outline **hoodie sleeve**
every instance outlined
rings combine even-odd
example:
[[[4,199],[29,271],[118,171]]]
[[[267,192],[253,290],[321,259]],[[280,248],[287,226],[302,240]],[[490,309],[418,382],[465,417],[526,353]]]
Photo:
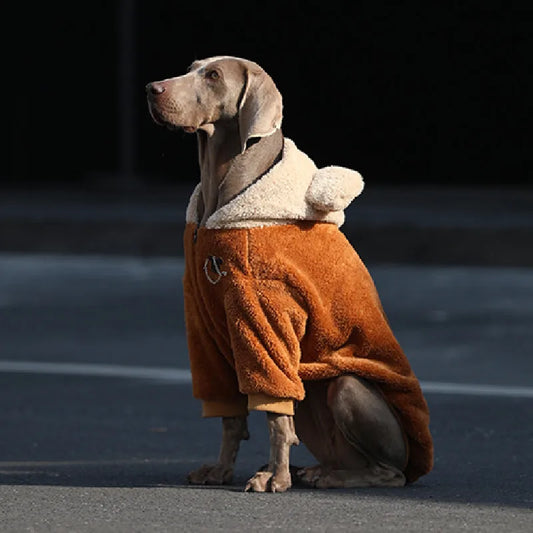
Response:
[[[235,284],[226,294],[225,305],[228,327],[235,363],[240,392],[248,396],[248,408],[288,413],[283,411],[284,407],[272,408],[271,402],[277,403],[303,399],[305,394],[303,384],[298,374],[301,353],[300,342],[305,332],[307,314],[282,282],[275,280],[258,280],[251,278],[244,278],[239,284]]]

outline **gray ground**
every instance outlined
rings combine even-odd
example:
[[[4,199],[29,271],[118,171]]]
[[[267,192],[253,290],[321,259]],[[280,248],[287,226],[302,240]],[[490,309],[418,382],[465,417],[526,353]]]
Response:
[[[0,530],[8,532],[33,531],[260,531],[269,529],[287,531],[533,531],[533,503],[533,358],[533,268],[369,265],[393,327],[427,393],[437,457],[433,472],[407,488],[319,491],[296,489],[286,494],[248,494],[241,491],[246,478],[267,459],[268,444],[263,415],[251,415],[252,439],[242,445],[234,485],[222,488],[187,487],[183,478],[190,469],[216,456],[220,431],[217,420],[202,420],[186,380],[96,376],[96,367],[82,367],[87,375],[75,375],[69,370],[10,372],[5,361],[113,365],[126,377],[128,367],[187,369],[180,280],[182,273],[182,259],[36,255],[0,254],[0,427]],[[313,462],[302,446],[294,450],[293,463]],[[458,394],[449,386],[437,394],[435,383],[464,384],[464,393]],[[500,386],[478,394],[473,384]]]

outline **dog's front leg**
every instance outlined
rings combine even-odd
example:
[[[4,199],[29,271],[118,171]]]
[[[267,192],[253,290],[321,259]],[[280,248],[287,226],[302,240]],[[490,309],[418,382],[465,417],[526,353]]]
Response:
[[[266,470],[257,472],[246,484],[245,491],[264,492],[283,492],[291,487],[291,479],[289,465],[290,447],[293,445],[298,445],[299,441],[295,432],[293,416],[267,412],[267,420],[269,432],[270,444],[270,454],[268,466]]]
[[[249,440],[249,435],[247,424],[247,419],[244,415],[240,417],[223,417],[222,422],[222,438],[218,461],[212,465],[204,465],[199,469],[194,471],[189,474],[187,478],[190,484],[213,485],[217,485],[228,484],[232,482],[234,466],[239,449],[241,440]]]

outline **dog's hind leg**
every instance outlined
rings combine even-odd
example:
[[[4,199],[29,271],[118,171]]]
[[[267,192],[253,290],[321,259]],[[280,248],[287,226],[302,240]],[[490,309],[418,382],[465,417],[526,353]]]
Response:
[[[212,465],[203,465],[200,469],[190,472],[187,478],[190,484],[211,485],[219,485],[232,483],[233,477],[233,471],[241,440],[249,440],[249,435],[246,416],[238,417],[223,417],[222,422],[222,438],[218,461]]]
[[[269,433],[270,447],[269,463],[267,468],[256,473],[246,484],[245,491],[258,492],[284,492],[292,486],[289,464],[290,447],[293,445],[298,445],[299,441],[295,433],[293,416],[267,412],[267,420]]]
[[[299,479],[306,484],[319,488],[342,488],[376,486],[404,486],[405,477],[402,471],[406,464],[408,451],[402,429],[395,415],[377,388],[363,379],[350,375],[345,375],[334,379],[306,384],[306,398],[299,405],[295,416],[296,428],[299,436],[320,463],[318,466],[302,469],[299,474]]]

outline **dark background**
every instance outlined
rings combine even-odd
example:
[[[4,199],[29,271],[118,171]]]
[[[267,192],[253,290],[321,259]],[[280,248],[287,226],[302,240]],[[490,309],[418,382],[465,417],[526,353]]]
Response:
[[[533,4],[490,0],[481,2],[258,2],[151,2],[139,0],[20,4],[4,9],[3,135],[7,152],[0,160],[0,175],[4,184],[17,186],[62,184],[76,187],[150,185],[198,180],[195,137],[172,133],[153,124],[145,107],[144,86],[147,82],[182,74],[194,59],[223,54],[240,56],[257,61],[274,79],[284,98],[284,132],[319,165],[336,164],[355,168],[374,184],[529,186],[532,158],[530,130],[533,87],[531,71]]]
[[[342,164],[361,170],[368,188],[347,210],[347,222],[342,228],[372,273],[391,324],[423,385],[433,381],[453,391],[453,384],[495,385],[523,397],[428,395],[436,453],[435,472],[404,491],[295,492],[274,500],[235,493],[268,455],[264,417],[252,418],[252,439],[243,445],[235,485],[226,490],[182,487],[185,472],[217,456],[219,421],[201,421],[188,386],[107,377],[0,373],[0,492],[3,530],[75,531],[128,530],[161,531],[205,529],[206,522],[215,530],[303,529],[308,523],[322,530],[391,529],[400,521],[405,531],[528,531],[526,514],[532,503],[531,378],[533,374],[533,189],[530,185],[531,59],[533,2],[453,2],[449,0],[414,2],[285,3],[221,2],[215,10],[204,0],[26,2],[6,1],[0,14],[2,131],[0,166],[0,357],[6,370],[10,363],[63,363],[83,371],[87,364],[184,369],[188,367],[181,289],[184,211],[197,171],[195,138],[154,126],[145,107],[144,84],[183,72],[193,59],[218,54],[234,54],[256,60],[273,76],[285,99],[284,131],[319,164]]]

